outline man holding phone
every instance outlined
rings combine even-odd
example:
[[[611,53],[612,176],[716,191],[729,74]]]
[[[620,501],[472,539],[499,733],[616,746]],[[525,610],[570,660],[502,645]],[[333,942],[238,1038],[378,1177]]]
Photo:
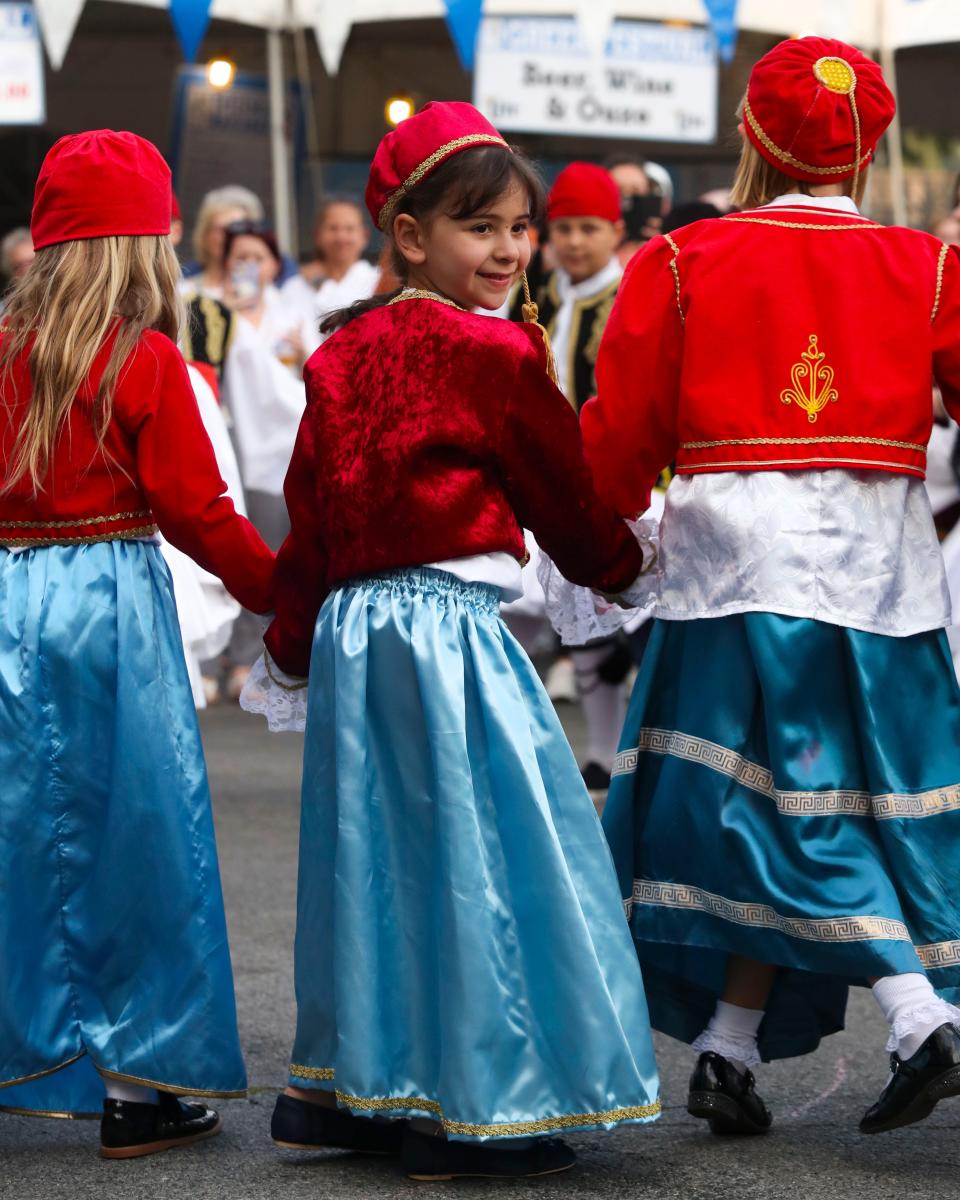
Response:
[[[662,219],[667,206],[664,188],[647,170],[647,164],[639,157],[623,155],[609,158],[604,165],[620,192],[622,213],[625,228],[624,235],[616,253],[623,268],[645,242],[662,232]],[[665,174],[663,167],[657,169]]]

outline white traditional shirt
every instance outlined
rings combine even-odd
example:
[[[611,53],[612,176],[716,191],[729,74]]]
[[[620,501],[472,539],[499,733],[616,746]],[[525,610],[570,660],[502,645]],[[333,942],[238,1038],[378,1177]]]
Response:
[[[923,480],[909,475],[836,469],[831,470],[727,472],[675,476],[668,489],[660,529],[660,583],[655,615],[669,620],[688,620],[752,611],[762,611],[809,618],[885,635],[906,636],[951,624],[951,606],[941,553]],[[777,198],[771,206],[809,207],[857,213],[849,197],[810,197],[797,194]]]
[[[564,270],[558,268],[555,275],[560,304],[551,331],[551,340],[557,364],[559,388],[569,397],[568,387],[573,383],[567,379],[568,345],[576,301],[592,296],[606,288],[622,276],[622,268],[615,256],[607,265],[594,275],[575,284]]]

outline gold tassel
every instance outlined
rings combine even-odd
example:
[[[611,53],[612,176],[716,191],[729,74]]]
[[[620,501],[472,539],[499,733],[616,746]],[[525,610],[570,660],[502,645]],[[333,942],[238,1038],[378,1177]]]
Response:
[[[559,386],[559,379],[556,359],[547,330],[539,321],[538,305],[532,299],[526,272],[522,271],[520,279],[524,297],[521,311],[524,322],[533,324],[539,329],[543,338],[546,354],[546,369],[548,375],[555,385]]]

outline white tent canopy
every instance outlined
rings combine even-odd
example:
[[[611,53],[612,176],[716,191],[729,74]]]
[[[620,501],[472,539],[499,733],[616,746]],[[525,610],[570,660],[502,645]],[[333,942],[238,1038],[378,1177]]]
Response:
[[[280,38],[285,30],[313,29],[327,72],[335,75],[352,25],[365,22],[447,17],[445,0],[213,0],[209,15],[267,30],[273,138],[274,207],[281,244],[289,246],[292,227],[287,157],[283,137],[283,60]],[[893,56],[896,49],[925,44],[960,41],[960,0],[738,0],[737,25],[741,29],[786,36],[814,33],[850,42],[881,56],[885,72],[895,87]],[[613,18],[708,22],[705,0],[484,0],[485,15],[575,15],[591,43],[600,43]],[[33,0],[53,68],[60,68],[86,0]],[[890,145],[894,176],[894,196],[902,202],[899,126],[893,125]],[[114,0],[163,10],[170,7],[170,0]]]
[[[922,44],[960,41],[960,4],[955,0],[739,0],[736,23],[743,29],[788,36],[811,31],[875,49],[885,42],[895,49]],[[335,72],[342,48],[352,24],[375,21],[446,17],[445,0],[213,0],[210,16],[271,30],[306,28],[315,30],[327,67]],[[704,0],[485,0],[484,13],[491,15],[572,15],[591,27],[607,24],[615,16],[632,19],[708,21]],[[85,0],[34,0],[53,65],[59,67]],[[170,0],[115,0],[155,8],[168,9]]]

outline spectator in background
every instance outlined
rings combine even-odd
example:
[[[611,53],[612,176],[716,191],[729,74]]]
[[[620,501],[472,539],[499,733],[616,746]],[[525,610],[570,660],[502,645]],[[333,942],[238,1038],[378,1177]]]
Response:
[[[676,206],[664,217],[662,229],[665,234],[700,220],[716,218],[724,214],[715,204],[701,199]]]
[[[233,335],[226,348],[222,371],[223,401],[232,418],[234,438],[249,518],[271,548],[279,548],[290,528],[283,493],[283,484],[305,403],[305,390],[302,378],[303,354],[297,315],[287,307],[273,283],[280,267],[280,256],[274,232],[261,221],[239,221],[225,229],[223,302],[231,312]],[[256,619],[245,609],[236,620],[227,651],[226,696],[236,701],[253,663],[262,651],[261,632]]]
[[[665,201],[661,183],[656,182],[648,169],[657,165],[648,163],[640,156],[621,155],[608,158],[603,165],[613,179],[620,193],[624,232],[616,254],[622,268],[644,243],[661,232]],[[657,167],[657,173],[665,174],[672,197],[672,185],[663,167]]]
[[[730,201],[730,191],[729,187],[717,187],[709,190],[698,197],[699,202],[713,205],[722,215],[733,211],[733,207]]]
[[[953,245],[960,245],[960,210],[953,212],[934,225],[932,232],[945,243]]]
[[[558,265],[534,293],[542,323],[550,335],[556,356],[559,385],[576,412],[596,391],[595,363],[603,331],[614,304],[622,271],[616,251],[625,231],[621,215],[621,194],[608,171],[592,163],[572,162],[558,176],[547,199],[548,238]],[[603,793],[608,786],[625,710],[624,681],[633,662],[622,637],[598,641],[589,647],[567,647],[550,669],[545,684],[553,701],[580,699],[587,726],[586,761],[581,772],[590,790]],[[519,320],[523,295],[519,295],[511,315]],[[538,556],[533,538],[526,536],[532,561]]]
[[[184,227],[180,205],[176,193],[172,193],[171,231],[170,236],[172,245],[177,248],[183,240]]]
[[[256,330],[265,347],[290,369],[299,381],[306,356],[300,330],[300,315],[286,303],[275,283],[282,266],[282,261],[275,234],[263,221],[239,221],[228,226],[225,232],[223,297],[226,305]]]
[[[34,250],[30,230],[25,227],[18,227],[7,233],[0,244],[0,270],[6,283],[13,283],[24,275],[34,259]]]
[[[193,233],[193,247],[197,262],[184,268],[184,290],[186,294],[199,294],[219,300],[223,298],[225,279],[224,267],[226,230],[229,225],[241,221],[262,221],[264,217],[263,205],[257,196],[247,188],[235,184],[209,191],[202,200]]]
[[[320,322],[330,313],[374,294],[378,286],[379,268],[362,257],[369,241],[369,233],[364,212],[358,203],[344,198],[331,198],[319,208],[314,227],[314,258],[283,285],[282,294],[288,308],[300,313],[301,333],[307,358],[319,347],[323,339],[319,331]]]

